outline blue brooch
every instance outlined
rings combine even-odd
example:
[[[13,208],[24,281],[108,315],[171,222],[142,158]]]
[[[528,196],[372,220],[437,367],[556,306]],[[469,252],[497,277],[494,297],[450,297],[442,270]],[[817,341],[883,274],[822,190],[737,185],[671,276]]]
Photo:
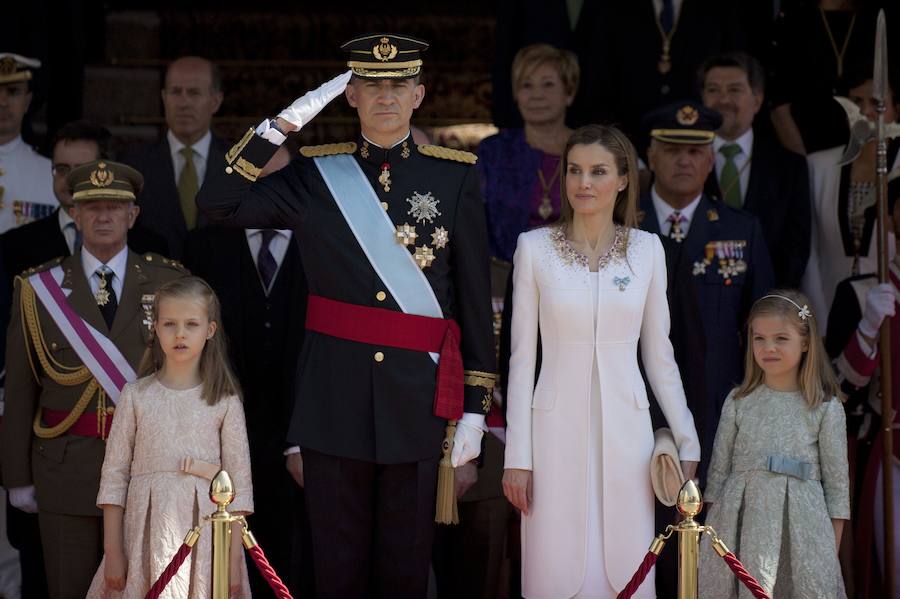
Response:
[[[613,280],[614,284],[617,285],[620,291],[625,291],[626,287],[630,282],[630,277],[626,276],[627,277],[614,277]]]

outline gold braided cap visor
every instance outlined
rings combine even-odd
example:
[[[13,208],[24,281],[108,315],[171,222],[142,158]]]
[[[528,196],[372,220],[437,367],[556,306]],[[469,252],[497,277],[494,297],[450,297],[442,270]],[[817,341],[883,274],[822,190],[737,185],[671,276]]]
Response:
[[[650,133],[651,137],[663,142],[679,144],[702,145],[712,143],[716,133],[710,131],[690,130],[680,129],[653,129]]]

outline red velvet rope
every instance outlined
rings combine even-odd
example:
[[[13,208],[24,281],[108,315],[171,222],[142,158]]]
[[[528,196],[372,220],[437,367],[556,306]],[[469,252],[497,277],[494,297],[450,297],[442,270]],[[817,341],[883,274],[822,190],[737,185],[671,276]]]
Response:
[[[638,590],[647,575],[658,559],[658,555],[652,551],[648,551],[639,567],[625,588],[617,595],[617,599],[630,599],[634,593]]]
[[[738,559],[733,552],[728,552],[722,557],[737,577],[753,595],[756,599],[771,599],[755,578],[750,575]]]
[[[273,591],[278,599],[293,599],[290,593],[269,563],[261,547],[257,545],[248,550],[261,574]]]
[[[191,546],[183,543],[174,556],[169,564],[146,594],[144,599],[157,599],[177,572],[180,567],[192,550]]]

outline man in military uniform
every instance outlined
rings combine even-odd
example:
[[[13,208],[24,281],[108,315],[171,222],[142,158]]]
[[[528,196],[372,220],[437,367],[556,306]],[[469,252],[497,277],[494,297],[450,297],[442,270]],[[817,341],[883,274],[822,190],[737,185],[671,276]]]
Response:
[[[343,45],[351,70],[299,99],[275,119],[263,121],[226,154],[226,178],[205,184],[198,197],[199,207],[214,221],[240,227],[293,229],[299,244],[310,292],[306,335],[299,365],[297,399],[287,439],[302,448],[302,471],[312,532],[317,594],[321,597],[424,597],[434,532],[436,484],[440,479],[438,499],[447,498],[448,470],[478,456],[494,375],[487,237],[473,154],[415,143],[410,136],[410,118],[426,92],[418,79],[426,43],[409,37],[386,34],[357,38]],[[306,124],[324,105],[343,91],[360,118],[361,134],[356,141],[301,149],[302,159],[257,182],[258,172],[285,139],[285,133]],[[297,467],[301,459],[295,453],[287,458]],[[438,467],[444,438],[447,448]]]
[[[29,222],[48,216],[58,205],[54,197],[50,176],[51,162],[33,150],[21,137],[22,122],[31,104],[32,96],[30,85],[34,71],[40,67],[40,61],[9,53],[0,53],[0,233]]]
[[[704,185],[715,164],[712,143],[722,121],[719,114],[695,102],[686,101],[664,106],[646,115],[645,124],[650,133],[649,166],[654,176],[652,188],[641,198],[642,228],[661,237],[666,254],[669,283],[667,292],[672,316],[672,340],[690,408],[700,437],[703,460],[698,471],[702,482],[705,478],[722,404],[729,391],[743,379],[742,328],[753,302],[767,292],[775,282],[771,262],[757,218],[742,210],[730,207],[704,193]],[[665,555],[657,567],[657,592],[661,597],[674,594],[674,565]],[[664,526],[672,521],[671,510],[663,514],[658,509],[657,524]],[[654,401],[654,424],[665,426]]]
[[[185,274],[181,266],[154,254],[139,256],[128,251],[125,238],[138,213],[134,198],[143,183],[141,175],[126,165],[100,160],[77,167],[67,176],[74,203],[73,217],[84,241],[80,251],[25,272],[16,279],[7,345],[6,409],[0,434],[3,480],[15,508],[38,513],[50,598],[83,598],[103,555],[102,514],[95,504],[107,436],[113,417],[115,401],[122,386],[133,379],[150,337],[150,314],[154,293],[160,284]]]

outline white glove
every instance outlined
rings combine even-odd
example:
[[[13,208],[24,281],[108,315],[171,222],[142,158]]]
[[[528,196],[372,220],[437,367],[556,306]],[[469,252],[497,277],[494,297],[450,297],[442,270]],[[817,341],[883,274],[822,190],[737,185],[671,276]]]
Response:
[[[308,92],[296,100],[287,108],[277,116],[296,126],[298,130],[309,122],[331,101],[344,91],[352,75],[352,71],[348,71],[325,83],[315,90]]]
[[[462,417],[457,423],[451,455],[451,464],[454,468],[463,465],[479,456],[481,449],[481,442],[484,430],[485,417],[479,414],[471,413],[464,413]]]
[[[32,484],[31,486],[12,488],[8,489],[9,498],[11,505],[27,513],[37,513],[38,509],[35,493],[35,488]]]
[[[865,306],[862,318],[858,326],[859,331],[868,338],[876,337],[885,318],[895,314],[895,305],[896,301],[891,283],[882,283],[873,287],[866,293]]]

